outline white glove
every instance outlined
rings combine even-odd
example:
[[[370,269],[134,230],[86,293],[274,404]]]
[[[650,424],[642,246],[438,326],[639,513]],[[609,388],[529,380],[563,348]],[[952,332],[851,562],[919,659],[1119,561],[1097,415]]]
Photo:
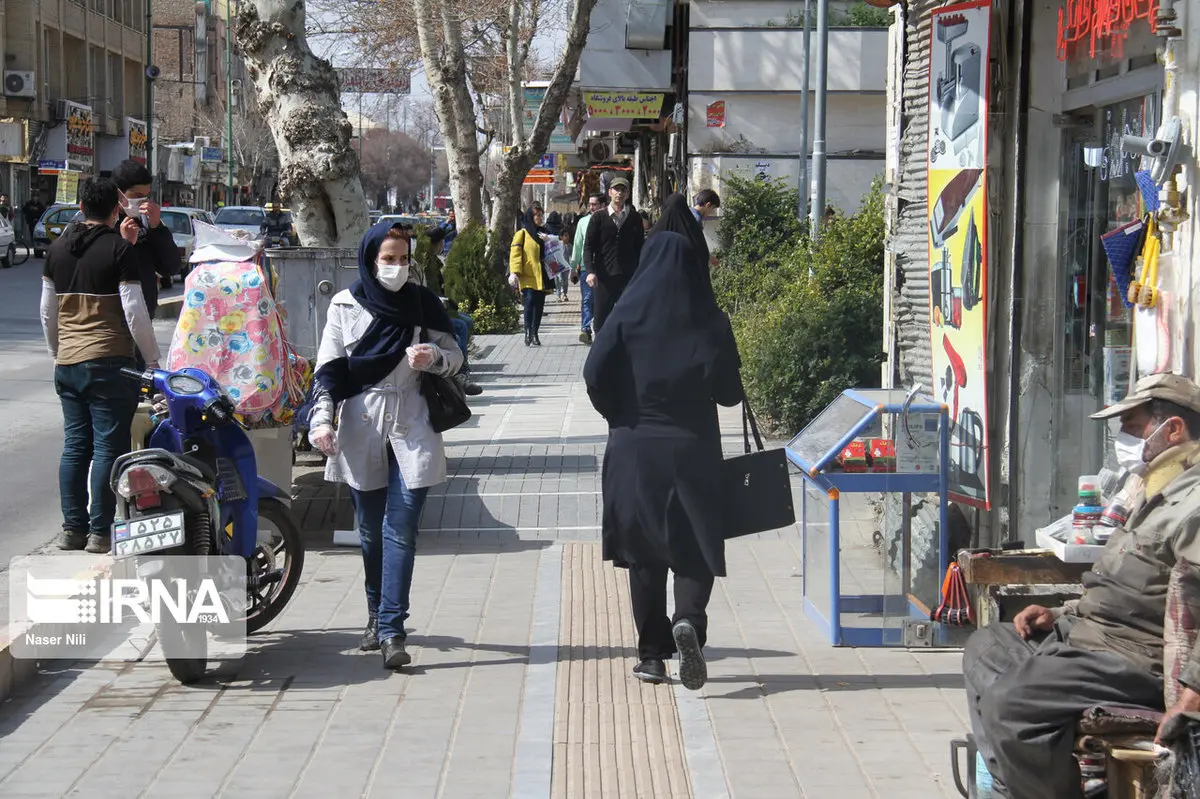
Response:
[[[596,286],[597,279],[595,273],[589,273],[586,277],[586,281],[588,286],[592,288]]]
[[[514,273],[510,273],[509,278],[509,283],[512,288],[517,289],[519,286],[519,280],[518,276]]]
[[[320,451],[327,456],[332,457],[337,454],[337,448],[336,433],[331,425],[320,425],[311,429],[309,433],[310,443]]]

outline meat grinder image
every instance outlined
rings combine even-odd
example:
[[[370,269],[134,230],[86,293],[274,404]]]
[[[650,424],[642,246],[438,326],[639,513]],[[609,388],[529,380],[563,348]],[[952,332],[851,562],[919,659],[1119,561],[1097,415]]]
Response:
[[[941,261],[931,272],[930,282],[932,315],[935,326],[942,327],[961,328],[964,305],[963,291],[954,286],[949,250],[943,248]]]
[[[955,48],[955,42],[969,32],[969,22],[964,14],[951,14],[940,17],[936,24],[936,39],[945,45],[946,53],[943,70],[936,80],[936,96],[941,112],[941,131],[952,144],[956,155],[960,153],[973,138],[973,133],[979,120],[980,98],[982,87],[982,53],[979,45],[969,41]]]

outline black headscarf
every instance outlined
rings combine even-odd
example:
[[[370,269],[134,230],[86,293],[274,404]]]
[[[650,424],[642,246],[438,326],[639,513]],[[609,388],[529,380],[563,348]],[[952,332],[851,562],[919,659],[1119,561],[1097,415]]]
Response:
[[[530,238],[537,244],[538,250],[538,260],[540,265],[544,259],[544,248],[542,239],[540,234],[546,231],[544,227],[537,226],[534,220],[534,210],[531,206],[522,216],[522,227]]]
[[[687,236],[667,230],[652,233],[642,250],[639,267],[596,338],[585,365],[584,375],[594,406],[611,421],[619,407],[628,407],[631,401],[618,399],[622,391],[636,391],[641,405],[666,402],[667,412],[673,412],[667,399],[676,398],[679,386],[691,384],[698,375],[710,375],[730,348],[736,351],[727,317],[719,310],[708,276],[708,264],[702,261]]]
[[[677,193],[671,195],[665,202],[660,220],[649,232],[650,237],[659,232],[673,232],[685,236],[696,252],[702,263],[704,276],[708,279],[710,252],[702,227],[696,219],[683,194]]]
[[[360,245],[358,264],[359,279],[349,289],[355,300],[372,315],[373,320],[361,339],[348,356],[332,360],[320,368],[315,377],[318,384],[337,402],[351,398],[383,380],[399,366],[414,338],[414,328],[418,326],[435,331],[452,332],[451,322],[439,298],[426,288],[411,282],[398,291],[391,291],[383,287],[375,273],[375,263],[382,244],[392,227],[390,222],[382,222],[370,228]]]

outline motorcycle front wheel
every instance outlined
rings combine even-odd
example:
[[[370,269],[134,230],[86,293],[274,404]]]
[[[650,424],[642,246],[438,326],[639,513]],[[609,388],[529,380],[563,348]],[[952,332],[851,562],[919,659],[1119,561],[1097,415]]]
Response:
[[[247,635],[256,632],[276,618],[282,611],[298,586],[304,563],[304,543],[299,529],[286,505],[274,498],[262,498],[258,505],[258,543],[250,564],[251,577],[259,580],[278,571],[279,579],[251,587],[246,622]]]

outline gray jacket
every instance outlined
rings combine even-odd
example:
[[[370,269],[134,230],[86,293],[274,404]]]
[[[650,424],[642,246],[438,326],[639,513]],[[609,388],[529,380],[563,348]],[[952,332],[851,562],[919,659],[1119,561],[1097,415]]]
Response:
[[[387,446],[393,450],[406,486],[411,489],[430,487],[446,481],[446,460],[442,436],[432,430],[427,405],[419,390],[420,372],[413,370],[405,359],[384,381],[345,401],[337,409],[328,393],[319,395],[309,428],[331,424],[337,414],[337,455],[327,460],[325,477],[328,481],[345,483],[358,490],[369,491],[386,487],[388,479]],[[351,353],[372,322],[373,316],[357,302],[347,289],[334,295],[329,309],[315,366],[318,370],[328,362]],[[440,354],[430,371],[443,376],[453,376],[462,367],[463,355],[451,333],[430,331],[429,338]],[[420,339],[420,328],[414,333],[414,342]]]

